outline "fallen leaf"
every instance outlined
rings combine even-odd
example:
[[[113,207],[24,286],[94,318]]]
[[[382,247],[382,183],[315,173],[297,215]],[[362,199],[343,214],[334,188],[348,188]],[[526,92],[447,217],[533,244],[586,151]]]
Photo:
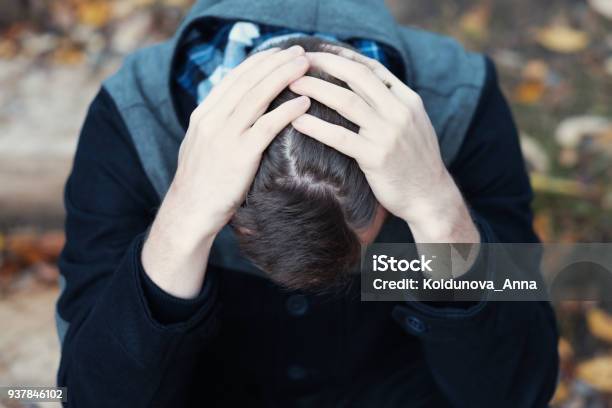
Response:
[[[87,1],[77,3],[77,12],[78,20],[83,24],[95,28],[101,27],[107,24],[111,16],[111,7],[110,2],[106,1]]]
[[[574,148],[569,148],[565,147],[560,150],[558,160],[560,165],[564,167],[574,167],[578,163],[579,157],[577,150]]]
[[[612,121],[610,121],[607,126],[594,133],[592,140],[594,142],[588,146],[591,150],[607,154],[608,156],[612,158]]]
[[[524,80],[529,81],[535,81],[539,82],[546,83],[550,70],[548,64],[544,61],[539,59],[535,59],[527,62],[523,68],[521,74]]]
[[[46,284],[53,284],[57,283],[59,276],[59,270],[57,266],[46,262],[40,262],[32,265],[31,269],[36,279]]]
[[[533,138],[521,132],[520,138],[520,142],[522,153],[526,160],[528,168],[541,173],[545,173],[549,170],[550,162],[548,155],[543,147]]]
[[[584,115],[580,116],[574,116],[564,119],[558,126],[555,132],[555,139],[560,146],[567,148],[576,148],[585,137],[601,134],[605,132],[610,128],[611,124],[610,120],[599,116]]]
[[[576,376],[580,379],[599,391],[604,392],[612,392],[612,355],[600,356],[584,362],[578,365],[576,371]]]
[[[568,340],[562,337],[561,337],[558,344],[558,348],[560,359],[562,362],[566,362],[572,359],[574,354],[573,349],[571,345]]]
[[[590,331],[593,336],[599,339],[612,343],[612,315],[610,315],[604,311],[598,308],[591,308],[587,313],[586,317],[588,326]]]
[[[29,232],[17,232],[10,234],[6,237],[6,250],[7,256],[21,263],[22,265],[27,266],[42,262],[55,261],[59,255],[64,244],[64,235],[59,231],[52,231],[41,234]]]
[[[612,19],[612,0],[587,0],[592,9],[603,16],[609,19]]]
[[[601,185],[593,184],[587,184],[574,180],[554,177],[532,172],[530,176],[531,183],[535,191],[545,193],[565,195],[573,197],[598,199],[605,192]]]
[[[550,242],[552,238],[552,225],[551,218],[549,213],[538,212],[534,217],[533,226],[536,233],[542,242]]]
[[[111,44],[114,51],[123,54],[130,52],[147,40],[148,34],[153,26],[153,20],[151,14],[140,13],[136,13],[120,22],[113,34]]]
[[[16,263],[12,262],[3,262],[0,266],[0,293],[8,288],[8,287],[22,269],[21,266]]]
[[[567,400],[570,395],[569,388],[566,381],[562,381],[558,383],[558,384],[552,399],[550,402],[551,405],[559,404]]]
[[[460,26],[465,33],[469,36],[476,39],[482,39],[488,37],[488,27],[491,14],[491,3],[488,1],[481,1],[478,5],[467,11],[460,19]]]
[[[14,58],[18,54],[19,48],[17,44],[13,39],[8,38],[6,39],[0,39],[0,59],[9,59]]]
[[[63,232],[59,231],[49,231],[51,232],[46,232],[41,235],[38,241],[39,250],[43,255],[46,259],[56,259],[59,255],[63,247],[65,242],[65,238]]]
[[[179,8],[184,8],[182,9],[189,7],[193,2],[193,0],[163,0],[163,3],[168,6],[178,7]]]
[[[520,83],[514,91],[514,98],[517,102],[525,104],[531,104],[535,103],[539,101],[543,95],[545,90],[545,84],[539,81],[525,81]]]
[[[536,30],[536,39],[538,43],[549,50],[561,53],[572,53],[580,51],[586,48],[590,40],[589,36],[586,32],[572,28],[564,24],[557,23],[541,29]]]
[[[52,55],[55,62],[61,64],[71,65],[75,65],[79,64],[83,62],[85,57],[83,52],[80,48],[73,44],[65,42],[55,50]]]
[[[523,56],[519,53],[514,50],[502,48],[492,51],[492,55],[495,62],[498,67],[502,67],[511,70],[521,70],[525,64]]]
[[[8,236],[6,247],[8,255],[19,260],[24,263],[30,265],[44,260],[44,256],[40,251],[37,244],[37,236],[33,233],[26,232],[22,233],[15,233]]]

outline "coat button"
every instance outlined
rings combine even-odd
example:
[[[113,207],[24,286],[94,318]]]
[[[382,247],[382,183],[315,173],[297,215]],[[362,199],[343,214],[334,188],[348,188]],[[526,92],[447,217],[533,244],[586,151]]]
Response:
[[[295,381],[303,380],[306,376],[306,371],[303,366],[297,365],[292,365],[288,367],[287,371],[287,375],[290,380]]]
[[[296,294],[288,297],[286,304],[287,309],[289,314],[293,316],[303,316],[308,310],[308,300],[304,295]]]
[[[422,333],[426,331],[427,327],[425,323],[420,319],[414,316],[408,316],[405,320],[407,326],[413,331],[417,333]]]

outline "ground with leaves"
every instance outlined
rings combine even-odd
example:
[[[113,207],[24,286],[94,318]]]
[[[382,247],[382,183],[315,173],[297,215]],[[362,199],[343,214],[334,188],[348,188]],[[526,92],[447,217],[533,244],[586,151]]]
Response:
[[[0,384],[52,384],[58,356],[52,318],[57,276],[55,262],[63,241],[61,231],[61,188],[69,168],[81,121],[101,79],[116,68],[125,54],[139,46],[161,40],[173,31],[190,0],[32,0],[24,1],[0,0],[0,235],[0,317],[4,323],[0,341]],[[536,229],[546,242],[612,242],[612,0],[493,1],[441,0],[435,2],[387,1],[399,21],[454,36],[471,49],[487,53],[496,64],[504,91],[511,103],[521,134],[521,142],[535,190]],[[555,400],[555,406],[567,408],[612,406],[612,316],[606,305],[584,302],[567,302],[555,306],[563,337],[559,345],[562,362],[562,378]]]

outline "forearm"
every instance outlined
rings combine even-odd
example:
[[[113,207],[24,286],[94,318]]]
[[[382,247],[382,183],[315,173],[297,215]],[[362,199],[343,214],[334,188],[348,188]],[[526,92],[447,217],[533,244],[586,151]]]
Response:
[[[210,249],[217,232],[213,227],[207,225],[206,220],[199,217],[206,212],[203,208],[195,211],[201,213],[194,217],[191,211],[185,207],[175,186],[171,186],[150,229],[142,251],[142,262],[145,272],[158,287],[169,294],[181,298],[194,298],[200,293],[206,273]]]
[[[66,244],[59,260],[60,271],[66,282],[57,305],[62,351],[58,383],[69,388],[69,406],[83,407],[132,406],[150,406],[173,393],[179,402],[181,388],[190,381],[197,358],[203,347],[203,342],[212,337],[215,326],[216,286],[209,276],[200,297],[193,300],[194,312],[183,319],[159,320],[145,293],[144,273],[141,262],[141,250],[144,232],[152,222],[151,209],[159,206],[158,197],[140,165],[130,136],[112,100],[105,91],[101,91],[92,104],[84,124],[71,175],[65,189],[66,221]],[[159,253],[166,254],[162,245],[156,247]],[[163,297],[160,307],[168,304]],[[181,237],[182,232],[172,236]]]
[[[443,171],[440,182],[431,188],[427,195],[420,200],[418,205],[412,207],[418,209],[405,218],[410,228],[419,253],[430,256],[440,250],[443,258],[449,247],[442,244],[462,244],[466,243],[477,244],[481,243],[481,237],[464,200],[457,186],[447,171]],[[453,264],[448,266],[452,272],[452,277],[460,277],[470,270],[478,256],[480,245],[471,245],[467,256],[451,257]],[[450,277],[450,274],[442,274],[446,277]]]

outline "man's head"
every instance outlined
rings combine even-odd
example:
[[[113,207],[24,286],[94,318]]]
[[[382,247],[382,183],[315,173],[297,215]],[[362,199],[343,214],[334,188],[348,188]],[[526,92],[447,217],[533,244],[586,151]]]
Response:
[[[237,233],[242,251],[252,262],[269,275],[272,280],[290,289],[322,290],[338,286],[346,281],[350,272],[359,261],[362,245],[373,241],[384,219],[384,212],[379,205],[356,161],[297,131],[290,124],[277,136],[264,153],[260,166],[245,202],[237,211],[231,222]],[[327,106],[312,99],[308,113],[333,124],[358,132],[358,127]],[[273,45],[284,48],[299,44],[308,52],[334,52],[329,43],[312,37],[299,37]],[[298,96],[286,88],[270,105],[269,111]],[[345,83],[322,72],[309,71],[307,74],[344,87]]]

